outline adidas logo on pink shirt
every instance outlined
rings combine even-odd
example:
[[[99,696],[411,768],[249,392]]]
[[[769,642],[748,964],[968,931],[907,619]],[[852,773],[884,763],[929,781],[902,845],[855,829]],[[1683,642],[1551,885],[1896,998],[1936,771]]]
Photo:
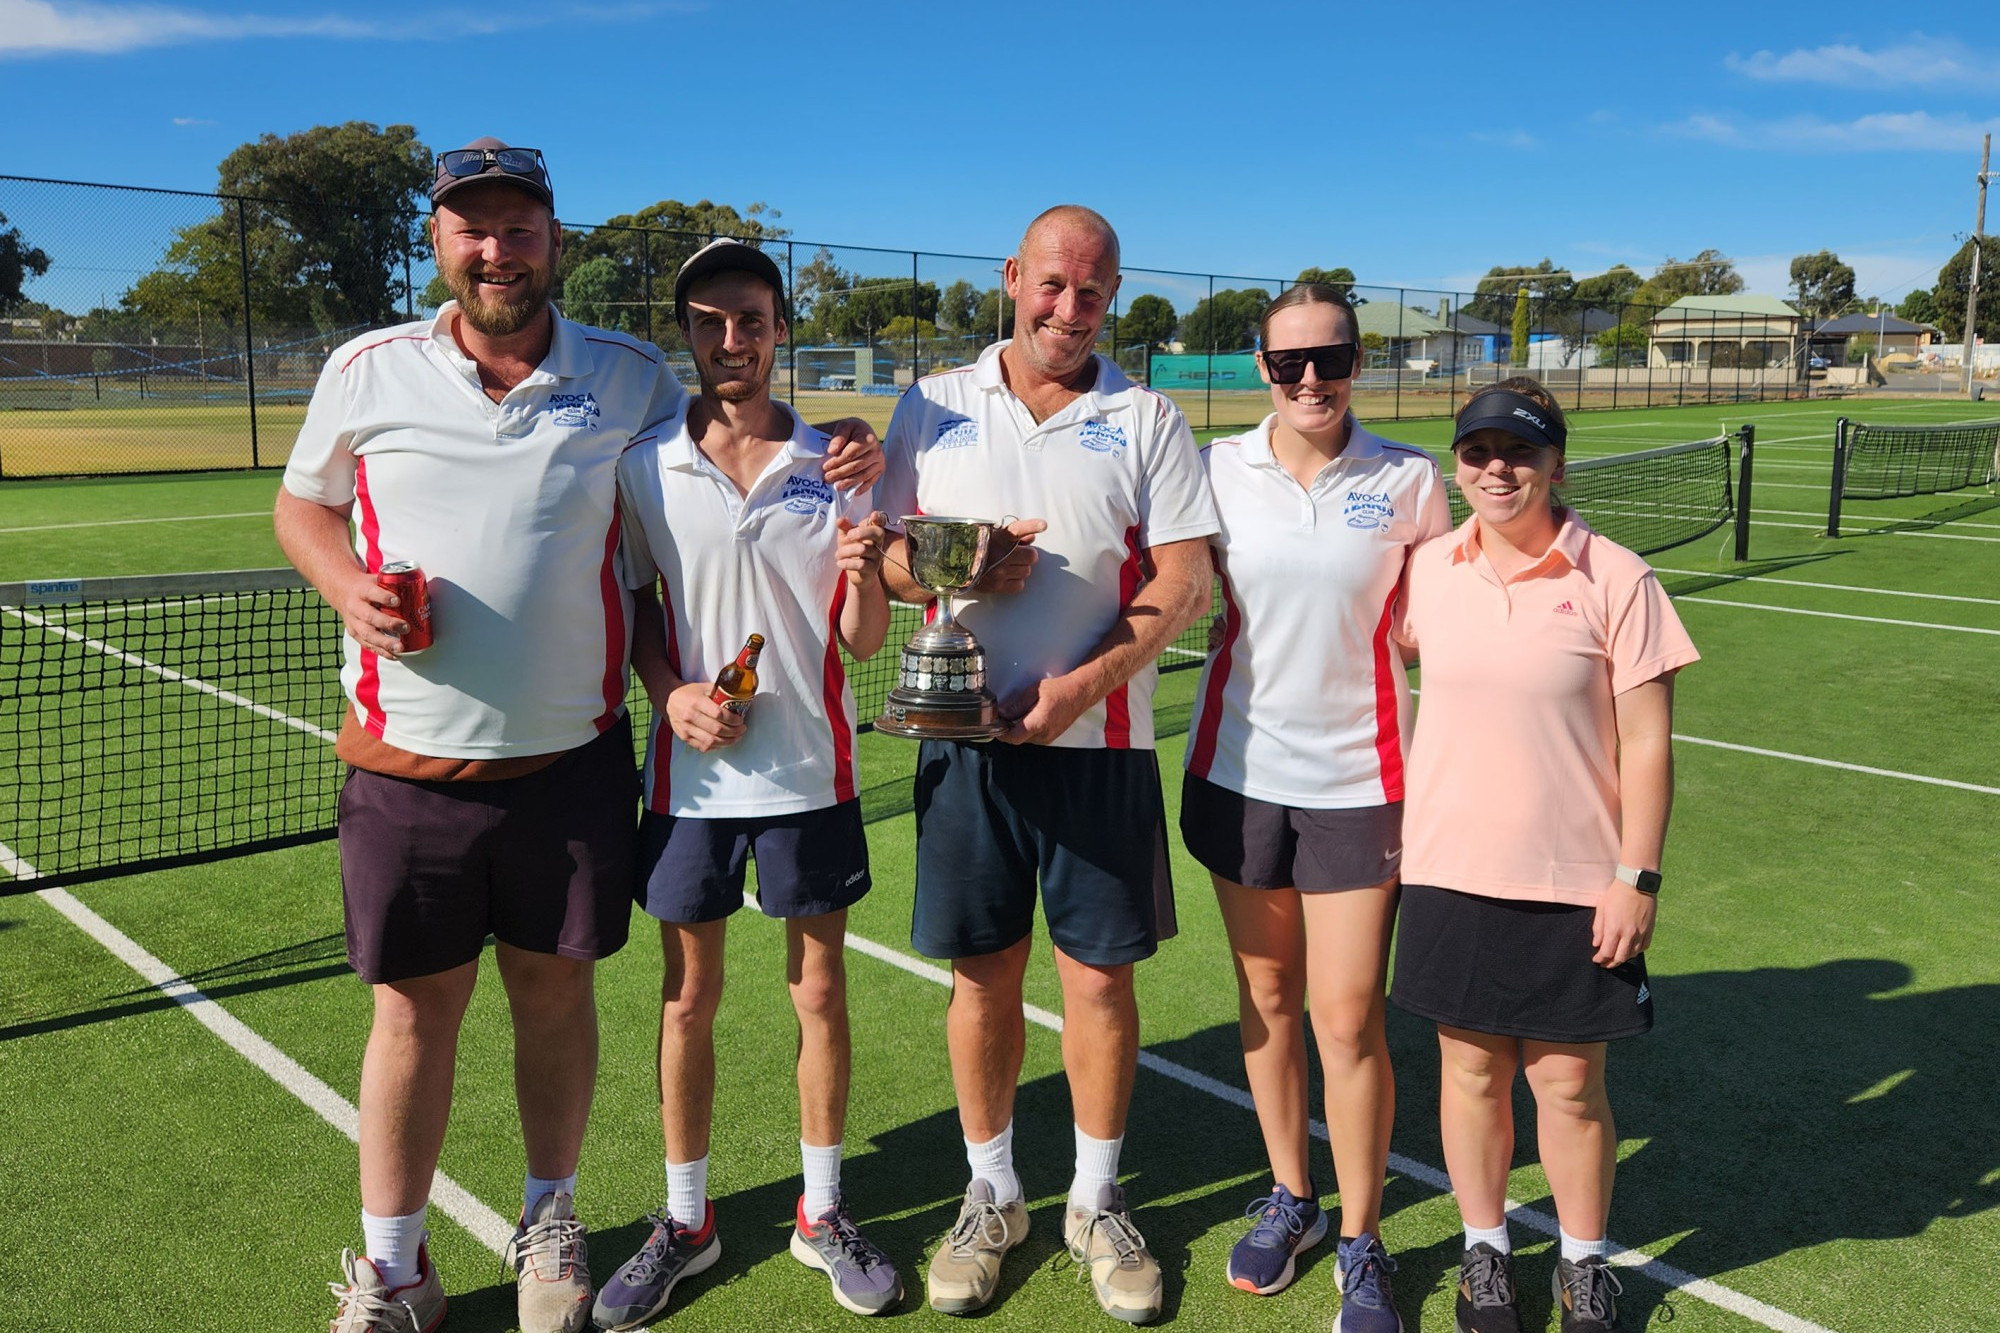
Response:
[[[1579,614],[1570,600],[1565,600],[1553,608],[1554,613],[1573,616]]]

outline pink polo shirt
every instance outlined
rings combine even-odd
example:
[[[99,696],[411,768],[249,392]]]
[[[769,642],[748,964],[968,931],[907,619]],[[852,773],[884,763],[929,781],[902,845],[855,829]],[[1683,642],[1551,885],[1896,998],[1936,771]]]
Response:
[[[1403,881],[1493,897],[1593,905],[1614,878],[1621,842],[1614,696],[1695,661],[1699,656],[1650,568],[1642,559],[1594,532],[1570,510],[1557,537],[1541,561],[1504,582],[1480,549],[1478,518],[1421,546],[1412,556],[1399,638],[1418,647],[1422,689],[1410,758],[1404,825]]]

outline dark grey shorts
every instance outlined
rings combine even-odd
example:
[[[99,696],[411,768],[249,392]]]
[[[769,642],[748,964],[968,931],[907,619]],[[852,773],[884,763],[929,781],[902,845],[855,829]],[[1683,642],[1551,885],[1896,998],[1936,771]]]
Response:
[[[487,936],[528,951],[592,960],[612,955],[626,942],[629,928],[639,787],[629,721],[622,719],[599,737],[527,776],[488,782],[423,782],[351,769],[340,793],[338,830],[349,962],[371,985],[435,974],[477,959]]]
[[[641,817],[639,904],[651,917],[683,924],[722,919],[742,907],[747,862],[754,857],[757,869],[757,904],[768,917],[805,918],[843,909],[860,900],[871,889],[868,850],[858,798],[811,811],[762,817],[711,818],[677,817],[648,812]]]
[[[1232,791],[1189,772],[1184,779],[1180,827],[1188,852],[1211,873],[1236,884],[1260,888],[1294,888],[1303,892],[1325,892],[1370,887],[1395,877],[1400,865],[1402,803],[1339,809],[1298,808],[1267,802]]]
[[[1400,900],[1391,1001],[1408,1012],[1460,1029],[1556,1043],[1585,1044],[1642,1034],[1653,1026],[1653,1007],[1643,954],[1612,970],[1592,962],[1593,907],[1491,898],[1419,885],[1404,885]]]

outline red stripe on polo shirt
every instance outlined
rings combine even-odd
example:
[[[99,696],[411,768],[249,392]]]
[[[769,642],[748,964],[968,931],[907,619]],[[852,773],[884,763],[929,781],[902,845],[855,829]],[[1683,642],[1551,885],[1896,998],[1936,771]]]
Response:
[[[606,708],[593,724],[600,735],[617,722],[624,698],[629,672],[628,646],[623,600],[616,575],[615,556],[618,549],[621,529],[621,514],[614,506],[608,527],[600,571],[600,589],[605,621],[605,666],[602,689]]]
[[[664,713],[656,712],[648,743],[647,769],[651,780],[651,789],[647,794],[646,808],[654,813],[665,814],[670,813],[669,799],[673,733]],[[675,615],[670,593],[663,579],[656,578],[655,582],[661,600],[664,617],[668,666],[676,677],[684,679],[678,645]]]
[[[1224,633],[1222,642],[1210,667],[1210,672],[1202,702],[1201,719],[1187,769],[1197,776],[1207,778],[1213,761],[1223,714],[1226,688],[1233,664],[1233,647],[1239,636],[1241,625],[1240,609],[1234,598],[1232,585],[1222,567],[1219,553],[1211,547],[1210,554],[1219,581],[1224,604]]]
[[[1131,747],[1131,730],[1129,682],[1122,682],[1106,696],[1105,743],[1107,748],[1125,749]],[[1120,612],[1130,605],[1141,582],[1141,552],[1138,542],[1140,528],[1135,524],[1126,529],[1125,542],[1128,553],[1119,570]]]
[[[1396,802],[1404,799],[1404,765],[1394,673],[1398,668],[1391,642],[1391,628],[1394,604],[1401,587],[1392,587],[1371,640],[1375,691],[1376,750],[1379,758],[1384,802]]]
[[[413,341],[420,342],[427,341],[430,335],[427,333],[419,335],[399,335],[368,344],[356,350],[340,368],[343,375],[364,353],[389,344],[401,341]]]
[[[650,364],[659,364],[657,360],[637,347],[621,340],[586,336],[585,341],[589,343],[617,346],[640,356]]]
[[[372,575],[379,574],[383,561],[380,540],[379,516],[372,502],[367,476],[367,459],[357,459],[355,497],[359,517],[357,526],[362,539],[364,568]],[[360,676],[356,686],[356,703],[361,709],[364,729],[379,739],[384,735],[385,719],[379,703],[379,660],[375,651],[363,647],[360,656]]]
[[[854,799],[857,793],[853,765],[854,736],[844,701],[846,679],[838,639],[839,622],[848,592],[848,582],[843,573],[838,580],[829,610],[827,642],[823,668],[823,699],[831,730],[834,753],[836,802],[844,802]]]

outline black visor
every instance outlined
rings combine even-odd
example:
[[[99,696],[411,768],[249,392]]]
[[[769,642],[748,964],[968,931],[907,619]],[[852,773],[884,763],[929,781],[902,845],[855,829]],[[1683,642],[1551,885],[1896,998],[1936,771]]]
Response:
[[[1472,433],[1484,429],[1500,429],[1535,444],[1552,447],[1560,451],[1566,450],[1566,429],[1549,411],[1524,395],[1508,390],[1498,390],[1480,396],[1467,404],[1458,415],[1452,443],[1454,447]]]

